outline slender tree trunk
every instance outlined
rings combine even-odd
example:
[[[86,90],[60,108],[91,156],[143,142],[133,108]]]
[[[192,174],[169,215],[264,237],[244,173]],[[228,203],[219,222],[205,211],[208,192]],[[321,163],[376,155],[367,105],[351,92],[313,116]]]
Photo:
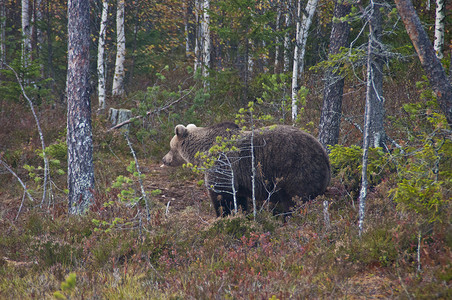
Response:
[[[105,99],[106,97],[105,81],[106,75],[106,66],[104,58],[105,49],[106,33],[106,29],[108,14],[108,0],[102,0],[102,12],[100,26],[98,42],[98,58],[97,62],[98,84],[98,96],[99,106],[98,108],[100,112],[104,112],[106,107]]]
[[[275,75],[276,74],[278,73],[279,66],[279,62],[280,42],[280,37],[279,39],[281,16],[282,12],[281,11],[281,5],[278,4],[277,9],[276,27],[275,32],[276,30],[276,38],[275,45],[276,43],[275,50],[274,70]]]
[[[22,48],[22,64],[24,68],[27,68],[30,62],[30,55],[32,46],[31,45],[31,30],[30,26],[29,5],[29,0],[23,0],[21,1],[22,5],[21,11],[22,23],[22,35],[23,39]]]
[[[211,48],[210,25],[210,17],[209,13],[210,5],[210,0],[204,0],[203,5],[203,13],[202,30],[203,52],[203,69],[202,74],[204,78],[209,77],[209,70],[211,62]],[[208,81],[204,79],[204,88],[208,88]]]
[[[444,40],[445,28],[444,24],[445,22],[445,11],[446,7],[445,4],[445,0],[436,0],[436,11],[435,28],[435,32],[434,49],[436,53],[436,56],[440,59],[444,58],[443,57]]]
[[[309,0],[307,4],[306,9],[307,15],[303,15],[303,19],[301,22],[301,0],[299,0],[297,8],[297,22],[296,43],[294,53],[293,71],[292,80],[292,121],[295,122],[298,112],[298,97],[297,97],[299,88],[298,85],[298,76],[303,72],[304,64],[304,57],[308,33],[317,4],[319,0]]]
[[[284,40],[284,69],[283,67],[284,72],[288,72],[290,67],[290,35],[288,31],[285,33]],[[285,24],[286,30],[291,27],[290,9],[291,9],[292,4],[292,0],[288,0],[285,15]]]
[[[125,0],[118,0],[117,5],[116,27],[117,33],[117,50],[115,67],[115,71],[112,90],[112,95],[117,96],[122,96],[124,93],[124,83],[125,71],[124,66],[126,49],[125,48],[125,37],[124,26],[125,4]]]
[[[370,128],[369,143],[370,147],[383,147],[386,139],[386,136],[384,128],[384,118],[385,114],[383,92],[383,77],[384,57],[382,57],[382,51],[381,47],[382,43],[381,39],[382,35],[382,17],[380,9],[381,6],[371,0],[371,4],[372,9],[369,23],[370,37],[369,35],[370,52],[367,54],[371,56],[370,64],[371,72],[371,79],[372,87],[370,91],[370,104],[372,108],[370,116]]]
[[[189,29],[189,3],[184,1],[182,5],[183,5],[184,11],[184,27],[185,47],[185,53],[186,57],[189,57],[190,53],[190,48]]]
[[[423,28],[419,18],[416,13],[410,0],[395,0],[398,11],[419,57],[422,66],[428,78],[432,88],[437,97],[438,104],[445,115],[449,126],[452,127],[452,85],[451,85],[430,41],[427,34]]]
[[[203,36],[202,31],[201,18],[200,16],[202,11],[201,2],[199,2],[204,0],[195,0],[195,30],[196,28],[195,40],[194,61],[194,69],[195,73],[198,69],[200,69],[202,65],[201,60],[201,54],[202,42],[201,37]]]
[[[74,214],[81,214],[87,210],[91,202],[94,185],[93,157],[91,117],[89,73],[90,20],[89,15],[90,9],[89,0],[69,0],[68,5],[68,64],[67,87],[68,106],[67,111],[67,135],[68,157],[68,185],[69,193],[68,197],[69,213]]]
[[[340,125],[342,109],[342,99],[344,83],[344,78],[334,71],[336,68],[340,68],[340,66],[327,69],[325,75],[325,82],[323,100],[323,106],[321,114],[319,129],[319,140],[327,151],[328,149],[327,145],[334,145],[338,143],[339,139]],[[341,47],[346,47],[348,44],[348,39],[350,31],[350,26],[347,21],[339,21],[337,22],[333,22],[330,37],[329,56],[337,54],[340,52]],[[334,13],[334,18],[339,20],[349,14],[351,10],[351,5],[346,1],[336,1]]]
[[[297,9],[296,32],[296,42],[294,50],[293,68],[292,77],[292,93],[291,95],[292,103],[291,107],[292,109],[291,113],[292,121],[295,122],[297,116],[298,110],[297,104],[298,96],[297,98],[299,88],[298,85],[298,73],[299,67],[298,69],[299,59],[299,44],[298,42],[300,38],[300,31],[301,21],[300,23],[301,15],[301,0],[298,0]]]
[[[0,0],[0,60],[1,62],[6,63],[6,4],[6,0]],[[4,67],[0,64],[0,69]]]

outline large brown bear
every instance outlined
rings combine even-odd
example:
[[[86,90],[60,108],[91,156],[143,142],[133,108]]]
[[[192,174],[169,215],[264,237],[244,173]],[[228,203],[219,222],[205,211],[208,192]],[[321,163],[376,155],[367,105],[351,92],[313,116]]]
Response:
[[[217,160],[213,166],[206,171],[205,182],[210,194],[211,199],[218,216],[227,215],[234,209],[234,193],[236,202],[245,211],[249,210],[248,203],[252,196],[252,175],[251,140],[253,142],[255,173],[255,197],[260,206],[267,204],[276,213],[288,213],[294,204],[292,198],[298,196],[306,201],[324,193],[330,180],[330,166],[327,154],[320,143],[311,135],[291,126],[277,125],[256,129],[253,135],[251,131],[242,131],[233,123],[228,122],[206,127],[197,127],[191,124],[186,127],[178,124],[175,128],[175,134],[170,143],[170,151],[163,158],[163,163],[168,166],[179,166],[185,163],[200,164],[197,153],[206,153],[218,141],[216,137],[221,136],[224,140],[232,140],[236,149],[227,153],[215,152]]]

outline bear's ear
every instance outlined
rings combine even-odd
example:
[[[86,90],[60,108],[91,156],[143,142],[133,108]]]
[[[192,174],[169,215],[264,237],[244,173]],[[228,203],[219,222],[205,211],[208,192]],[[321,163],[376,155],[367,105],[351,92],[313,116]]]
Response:
[[[189,130],[197,128],[198,127],[194,124],[188,124],[186,128]]]
[[[187,128],[183,125],[177,125],[175,128],[175,135],[181,138],[185,137],[186,136],[188,132]]]

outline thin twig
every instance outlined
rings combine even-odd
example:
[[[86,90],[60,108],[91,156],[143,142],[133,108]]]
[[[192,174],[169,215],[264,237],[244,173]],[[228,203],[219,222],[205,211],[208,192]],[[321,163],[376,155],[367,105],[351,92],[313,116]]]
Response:
[[[17,179],[22,186],[29,199],[33,202],[35,201],[28,191],[27,187],[17,174],[7,165],[2,159],[0,155],[0,162],[7,170],[8,171]]]
[[[43,134],[40,125],[39,120],[34,109],[33,104],[29,97],[27,95],[23,86],[17,73],[12,67],[7,64],[3,62],[3,64],[7,67],[14,73],[23,95],[28,102],[33,115],[35,119],[39,134],[41,142],[43,156],[44,162],[44,174],[43,193],[42,200],[40,205],[41,207],[44,202],[46,197],[47,187],[47,180],[49,169],[49,165],[47,157],[45,153],[45,144]]]

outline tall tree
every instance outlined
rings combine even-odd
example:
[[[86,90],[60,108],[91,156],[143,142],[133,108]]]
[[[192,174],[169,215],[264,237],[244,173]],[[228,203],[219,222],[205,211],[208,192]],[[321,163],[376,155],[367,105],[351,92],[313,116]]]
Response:
[[[321,114],[319,129],[319,140],[326,150],[328,145],[334,145],[338,143],[339,137],[342,108],[342,99],[344,83],[344,78],[336,70],[341,67],[339,65],[334,67],[330,67],[326,70],[325,77],[325,82],[323,98],[323,106]],[[348,23],[344,18],[351,12],[351,4],[347,1],[336,1],[333,16],[333,22],[330,37],[329,54],[330,58],[339,53],[341,48],[348,46],[348,39],[350,31],[350,27]]]
[[[99,110],[103,112],[106,106],[105,102],[106,92],[105,84],[106,76],[106,66],[104,58],[105,49],[106,33],[106,29],[108,14],[108,0],[102,0],[102,10],[100,26],[98,42],[98,55],[97,62],[98,84],[98,94]]]
[[[117,44],[117,49],[115,67],[115,72],[113,82],[112,91],[112,95],[117,96],[122,96],[124,93],[124,83],[125,71],[124,66],[126,49],[125,46],[125,31],[124,26],[125,22],[125,0],[118,0],[117,3],[116,28],[117,38],[116,42]]]
[[[195,39],[194,60],[194,71],[196,71],[201,68],[202,58],[201,59],[202,37],[202,25],[201,21],[202,11],[202,2],[200,2],[204,0],[195,0]]]
[[[92,193],[94,186],[93,155],[91,115],[89,73],[89,53],[90,35],[89,0],[68,0],[68,60],[67,83],[67,135],[68,157],[68,185],[69,193],[68,197],[69,213],[74,214],[80,214],[87,210],[92,198]]]
[[[22,0],[21,2],[22,6],[21,9],[22,31],[22,36],[23,40],[22,43],[22,64],[25,68],[28,67],[30,60],[30,56],[32,48],[31,39],[30,17],[29,12],[29,0]]]
[[[429,80],[431,86],[437,98],[438,103],[445,116],[450,127],[452,127],[452,85],[451,85],[430,41],[427,34],[423,28],[419,18],[410,0],[395,0],[396,6],[410,38],[415,48],[423,68]]]
[[[436,8],[435,29],[435,34],[434,47],[436,54],[439,59],[443,59],[443,53],[442,53],[444,45],[445,24],[445,11],[446,7],[445,4],[445,0],[436,0]]]
[[[285,10],[285,22],[286,30],[287,30],[284,37],[284,69],[283,67],[284,72],[288,72],[290,67],[290,34],[288,30],[287,29],[291,27],[291,15],[290,13],[292,5],[292,0],[287,0]]]
[[[203,9],[202,32],[202,43],[203,45],[202,58],[203,67],[202,74],[205,79],[209,75],[209,71],[211,60],[211,48],[210,25],[210,12],[209,14],[210,6],[210,0],[203,0]],[[208,84],[206,80],[204,82],[204,87],[206,88]]]
[[[305,51],[309,28],[310,28],[315,11],[317,6],[318,0],[309,0],[306,6],[306,10],[303,10],[303,19],[301,20],[302,9],[301,6],[301,0],[299,0],[297,8],[297,22],[296,43],[294,53],[293,69],[292,82],[292,121],[296,120],[298,112],[298,107],[297,103],[298,99],[298,92],[299,88],[298,83],[298,78],[299,74],[302,74],[304,66],[304,59]]]
[[[0,0],[0,61],[5,62],[6,62],[6,4],[6,0]],[[0,68],[3,68],[2,64],[1,66],[0,64]]]

